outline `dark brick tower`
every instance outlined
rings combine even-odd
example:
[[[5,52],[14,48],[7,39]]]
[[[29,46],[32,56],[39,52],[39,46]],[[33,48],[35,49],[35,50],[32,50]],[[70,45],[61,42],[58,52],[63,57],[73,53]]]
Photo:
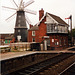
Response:
[[[21,41],[21,42],[27,42],[27,34],[28,34],[27,25],[26,25],[25,12],[24,11],[17,11],[16,24],[15,24],[15,40],[18,41],[18,38],[20,37],[20,40],[19,41]],[[19,37],[18,36],[19,36]]]

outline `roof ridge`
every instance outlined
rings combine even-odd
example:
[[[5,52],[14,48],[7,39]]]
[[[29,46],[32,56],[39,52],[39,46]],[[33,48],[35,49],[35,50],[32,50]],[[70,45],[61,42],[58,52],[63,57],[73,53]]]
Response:
[[[52,14],[47,12],[47,13],[56,17],[57,17],[61,18],[59,16]]]

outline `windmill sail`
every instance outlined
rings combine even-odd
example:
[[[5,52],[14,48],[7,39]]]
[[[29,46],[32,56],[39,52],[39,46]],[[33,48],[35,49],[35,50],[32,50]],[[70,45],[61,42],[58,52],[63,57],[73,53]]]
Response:
[[[27,9],[23,10],[28,13],[36,15],[36,11],[31,10]]]
[[[33,3],[35,1],[33,0],[28,1],[30,2],[25,3],[24,8]]]
[[[4,6],[1,7],[10,9],[14,10],[18,10],[17,9],[8,7]]]
[[[7,18],[6,20],[7,20],[14,16],[16,13],[14,13],[14,14]]]
[[[26,20],[29,25],[32,24],[27,15],[25,15]]]
[[[16,6],[17,8],[18,6],[14,0],[13,1]]]

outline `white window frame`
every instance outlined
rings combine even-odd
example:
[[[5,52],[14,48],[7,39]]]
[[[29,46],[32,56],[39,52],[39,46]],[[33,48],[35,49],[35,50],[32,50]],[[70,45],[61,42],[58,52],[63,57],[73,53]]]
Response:
[[[17,16],[20,18],[21,18],[21,15]]]
[[[20,30],[17,31],[20,32]]]
[[[32,31],[32,36],[35,36],[35,31]]]
[[[20,24],[17,25],[20,27]]]
[[[54,42],[54,39],[52,39],[52,42]]]

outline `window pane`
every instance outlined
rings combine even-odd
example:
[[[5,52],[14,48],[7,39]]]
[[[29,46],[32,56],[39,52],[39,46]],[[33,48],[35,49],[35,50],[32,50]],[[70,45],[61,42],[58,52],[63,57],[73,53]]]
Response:
[[[32,31],[32,36],[35,36],[35,31]]]
[[[20,30],[17,31],[20,32]]]
[[[32,42],[35,42],[35,38],[32,38]]]
[[[50,40],[51,39],[47,40],[47,46],[50,46]]]

